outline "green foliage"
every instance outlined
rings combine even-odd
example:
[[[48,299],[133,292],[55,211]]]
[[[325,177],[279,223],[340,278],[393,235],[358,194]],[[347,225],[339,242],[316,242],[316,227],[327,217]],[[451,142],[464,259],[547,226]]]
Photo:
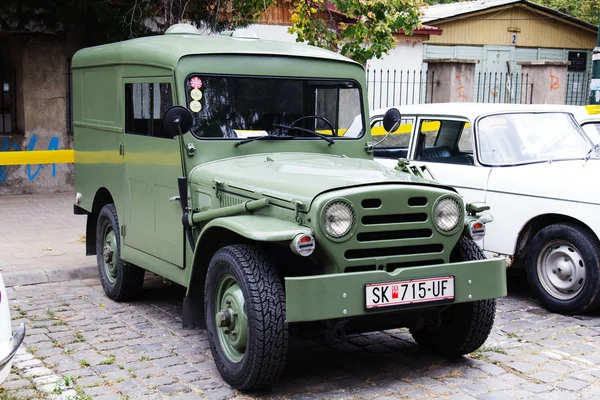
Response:
[[[533,0],[537,3],[583,20],[591,23],[597,25],[599,21],[600,11],[600,0],[586,0],[582,1],[578,0]]]
[[[206,0],[200,1],[186,0],[3,0],[0,3],[0,31],[68,33],[75,34],[87,44],[95,44],[116,41],[134,37],[161,33],[174,23],[187,21],[204,30],[215,32],[247,25],[255,20],[263,10],[274,4],[276,0]]]
[[[420,26],[420,9],[423,4],[422,0],[333,0],[328,2],[323,0],[298,0],[293,2],[295,8],[292,16],[290,32],[297,34],[299,41],[336,51],[363,64],[370,59],[375,57],[380,58],[396,45],[396,40],[392,33],[403,31],[410,34]],[[331,5],[335,6],[336,11],[331,9]]]

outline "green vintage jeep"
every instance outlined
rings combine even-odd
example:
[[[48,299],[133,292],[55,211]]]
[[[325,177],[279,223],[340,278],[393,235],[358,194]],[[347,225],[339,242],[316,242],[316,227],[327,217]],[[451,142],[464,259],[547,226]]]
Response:
[[[496,298],[506,295],[504,260],[487,260],[472,239],[484,233],[476,205],[465,205],[455,190],[405,170],[386,170],[373,160],[364,69],[358,64],[333,52],[309,46],[266,41],[235,35],[201,36],[190,26],[175,25],[164,35],[137,39],[81,50],[72,59],[76,198],[75,213],[87,215],[86,254],[97,256],[100,278],[107,296],[117,301],[130,299],[141,290],[146,270],[188,288],[183,305],[183,327],[206,328],[216,365],[225,380],[238,390],[252,389],[269,384],[279,376],[286,361],[289,328],[335,329],[340,332],[361,332],[408,326],[417,343],[447,357],[471,353],[484,343],[493,325]],[[362,130],[346,131],[357,115],[362,116]],[[385,120],[389,128],[399,123],[397,115]]]

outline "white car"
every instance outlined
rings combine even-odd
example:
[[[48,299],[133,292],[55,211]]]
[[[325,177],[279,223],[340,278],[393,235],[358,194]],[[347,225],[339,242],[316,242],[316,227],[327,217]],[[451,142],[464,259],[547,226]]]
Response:
[[[488,225],[482,246],[488,256],[508,256],[511,264],[525,267],[529,281],[548,310],[564,313],[582,313],[598,308],[600,304],[600,191],[597,184],[600,174],[599,146],[595,147],[576,121],[573,111],[564,106],[462,103],[412,105],[373,111],[371,117],[374,157],[383,165],[394,168],[400,158],[408,159],[412,165],[425,166],[437,181],[455,187],[468,203],[483,202],[490,206],[494,222]],[[381,135],[381,124],[395,132]],[[354,135],[351,126],[345,135]]]
[[[558,106],[573,114],[588,136],[594,143],[600,143],[600,106],[596,105],[590,105],[586,106]]]
[[[10,371],[13,356],[15,355],[25,336],[25,326],[22,322],[14,335],[12,334],[10,312],[7,293],[2,276],[0,273],[0,384],[6,379]]]

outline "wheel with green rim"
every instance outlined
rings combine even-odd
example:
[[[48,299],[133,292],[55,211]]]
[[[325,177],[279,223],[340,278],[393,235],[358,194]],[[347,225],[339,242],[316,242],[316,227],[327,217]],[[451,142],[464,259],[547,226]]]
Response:
[[[230,245],[218,250],[211,260],[207,273],[205,287],[205,310],[207,330],[214,360],[221,375],[230,385],[239,390],[253,390],[268,385],[280,376],[286,361],[288,341],[288,331],[285,319],[285,298],[282,282],[264,252],[254,245]]]
[[[114,204],[107,204],[101,210],[98,217],[96,231],[96,249],[97,261],[100,279],[104,290],[108,297],[117,301],[127,300],[138,294],[142,287],[144,276],[144,270],[131,264],[127,263],[121,258],[120,249],[120,236],[118,216]]]

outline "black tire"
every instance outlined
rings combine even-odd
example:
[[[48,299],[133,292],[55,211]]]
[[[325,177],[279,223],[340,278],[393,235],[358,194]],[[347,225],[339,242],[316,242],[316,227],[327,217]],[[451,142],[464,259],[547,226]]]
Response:
[[[96,250],[99,275],[103,288],[107,296],[116,301],[121,301],[128,300],[136,296],[142,289],[145,271],[137,266],[125,262],[120,256],[121,245],[120,240],[120,230],[118,216],[115,206],[111,203],[104,206],[99,213],[96,230]],[[106,243],[109,238],[113,239],[113,243],[110,247],[111,251],[106,250]],[[112,251],[112,255],[108,261],[105,257]]]
[[[285,314],[285,296],[282,283],[274,267],[262,250],[252,245],[230,245],[218,250],[210,261],[206,279],[204,304],[207,330],[213,358],[222,377],[233,387],[239,390],[248,390],[257,389],[268,385],[279,377],[286,363],[288,344],[288,330]],[[236,343],[232,344],[230,334],[235,333],[239,319],[238,312],[241,309],[245,310],[244,314],[247,319],[247,329],[246,344],[242,346]],[[225,287],[230,288],[224,291],[243,295],[243,307],[238,306],[234,296],[233,306],[227,302],[228,297],[221,294]],[[218,327],[216,315],[219,311],[229,313],[228,326]],[[228,355],[236,345],[240,347],[233,349],[234,356],[242,358],[238,359]],[[231,286],[227,286],[224,282],[236,282]],[[238,334],[243,337],[244,332]]]
[[[532,288],[543,304],[549,311],[566,314],[577,314],[596,310],[600,305],[600,242],[594,233],[576,224],[570,223],[556,223],[543,228],[536,234],[527,247],[526,265],[527,279]]]
[[[475,351],[485,343],[492,329],[495,317],[496,305],[495,299],[477,301],[452,305],[440,313],[440,319],[439,324],[426,326],[419,329],[410,328],[410,333],[419,345],[445,357],[458,357]],[[475,260],[481,260],[486,258],[479,246],[469,238],[461,237],[451,254],[450,261],[455,262]]]

